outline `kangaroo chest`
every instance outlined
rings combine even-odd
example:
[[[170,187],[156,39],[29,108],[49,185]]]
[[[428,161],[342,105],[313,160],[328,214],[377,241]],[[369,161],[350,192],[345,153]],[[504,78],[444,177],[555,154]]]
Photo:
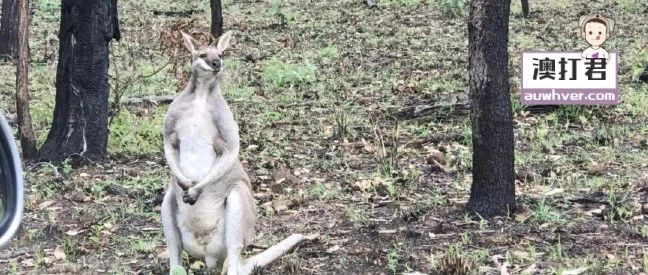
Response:
[[[198,181],[204,178],[208,173],[211,167],[217,159],[218,155],[214,149],[214,139],[219,136],[218,128],[206,100],[194,100],[191,106],[179,120],[177,126],[180,129],[177,131],[179,142],[179,166],[185,176]]]

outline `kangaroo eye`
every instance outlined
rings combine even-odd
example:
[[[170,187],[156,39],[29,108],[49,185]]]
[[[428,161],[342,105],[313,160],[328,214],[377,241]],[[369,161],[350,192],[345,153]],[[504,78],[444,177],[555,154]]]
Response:
[[[591,31],[588,33],[591,35],[594,33]]]
[[[203,53],[198,56],[201,58],[206,58],[207,56],[207,54],[205,53]]]
[[[603,33],[601,32],[597,33],[600,35]]]

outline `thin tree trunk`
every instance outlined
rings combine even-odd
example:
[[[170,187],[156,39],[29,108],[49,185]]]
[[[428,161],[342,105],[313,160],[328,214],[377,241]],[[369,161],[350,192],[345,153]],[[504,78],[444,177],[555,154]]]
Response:
[[[218,39],[223,33],[223,24],[222,9],[221,0],[210,0],[211,12],[211,34],[212,34],[214,38]]]
[[[529,5],[528,0],[521,0],[522,9],[523,15],[524,17],[528,17],[530,11],[529,9]]]
[[[469,34],[469,62],[470,102],[472,129],[473,155],[473,180],[470,199],[467,208],[468,212],[480,215],[485,218],[513,213],[515,207],[514,164],[514,141],[511,103],[510,99],[508,65],[508,27],[510,7],[510,0],[472,0],[470,7],[470,12],[468,28]]]
[[[29,13],[29,0],[17,0],[20,4],[20,22],[18,40],[18,57],[16,79],[16,85],[17,89],[16,93],[17,115],[21,146],[24,158],[30,159],[36,156],[36,142],[32,127],[30,111],[30,98],[28,90],[29,49],[28,39]]]
[[[63,0],[61,7],[61,20],[59,36],[60,45],[59,52],[59,61],[57,69],[55,106],[52,126],[45,143],[39,152],[41,160],[61,161],[71,156],[79,156],[85,159],[94,160],[100,160],[106,156],[108,136],[109,90],[108,79],[109,55],[109,43],[113,38],[119,40],[120,36],[117,18],[117,0],[95,1],[85,1]]]
[[[20,19],[19,10],[19,0],[2,0],[2,8],[1,13],[2,17],[0,21],[0,55],[15,57],[17,53],[18,36]]]

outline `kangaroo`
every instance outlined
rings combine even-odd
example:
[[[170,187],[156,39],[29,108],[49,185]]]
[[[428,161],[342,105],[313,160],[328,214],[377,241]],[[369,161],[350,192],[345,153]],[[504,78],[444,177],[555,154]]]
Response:
[[[173,177],[167,189],[162,205],[161,214],[164,233],[168,249],[171,272],[181,266],[181,254],[184,249],[194,257],[204,258],[208,269],[221,268],[222,274],[235,275],[251,273],[255,268],[264,266],[278,258],[301,241],[314,239],[318,235],[306,236],[294,234],[263,252],[246,260],[241,259],[241,252],[255,238],[256,212],[249,179],[239,159],[239,138],[238,127],[220,88],[220,74],[223,65],[222,54],[229,46],[232,34],[229,30],[217,42],[206,47],[189,35],[182,33],[184,43],[192,56],[192,73],[187,86],[171,104],[165,116],[163,125],[164,155]]]

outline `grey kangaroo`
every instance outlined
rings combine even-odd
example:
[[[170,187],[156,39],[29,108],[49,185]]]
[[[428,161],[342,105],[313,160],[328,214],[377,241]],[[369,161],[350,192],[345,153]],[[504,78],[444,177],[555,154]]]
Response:
[[[163,227],[169,254],[171,271],[181,266],[181,254],[183,250],[196,257],[204,258],[208,269],[221,269],[222,275],[249,274],[257,267],[265,266],[284,254],[294,246],[305,239],[315,239],[317,235],[305,237],[300,234],[294,234],[263,252],[246,260],[241,258],[241,252],[255,237],[256,212],[249,179],[239,159],[239,138],[238,127],[220,88],[220,73],[223,65],[222,54],[229,45],[232,31],[228,31],[214,44],[205,47],[189,35],[182,33],[185,45],[192,55],[192,73],[188,85],[171,104],[165,117],[163,126],[164,154],[173,176],[165,195],[161,211]]]

